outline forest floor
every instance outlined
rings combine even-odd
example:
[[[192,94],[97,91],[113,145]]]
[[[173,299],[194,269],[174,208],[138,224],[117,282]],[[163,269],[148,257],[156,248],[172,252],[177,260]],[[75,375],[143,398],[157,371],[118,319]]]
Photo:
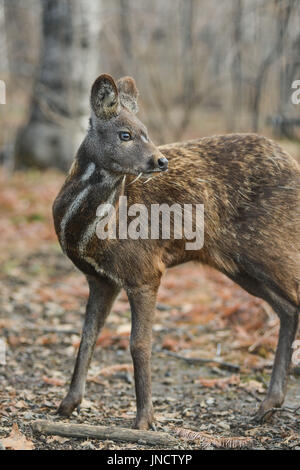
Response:
[[[54,413],[66,393],[80,339],[80,334],[88,291],[85,279],[61,252],[52,227],[51,212],[52,202],[63,180],[63,175],[50,171],[46,173],[17,173],[10,179],[3,172],[0,176],[1,189],[0,250],[1,271],[0,296],[0,339],[6,343],[6,364],[0,365],[0,440],[6,448],[65,449],[135,449],[154,448],[143,444],[130,444],[96,440],[37,435],[32,432],[31,423],[37,419],[53,421],[131,427],[135,411],[135,402],[132,366],[129,350],[130,318],[129,304],[124,293],[118,299],[97,342],[95,354],[90,368],[85,398],[79,416],[76,411],[69,419],[62,419]],[[164,277],[160,291],[153,338],[153,358],[152,362],[153,394],[157,430],[167,432],[178,438],[178,449],[221,448],[228,445],[253,449],[300,449],[300,414],[293,412],[300,404],[300,378],[291,374],[283,412],[276,412],[267,424],[257,425],[250,418],[265,395],[278,335],[278,320],[268,305],[249,295],[225,277],[211,269],[192,264],[187,264],[170,270]],[[175,355],[198,358],[218,358],[239,367],[239,371],[226,370],[215,363],[198,366],[189,364]]]

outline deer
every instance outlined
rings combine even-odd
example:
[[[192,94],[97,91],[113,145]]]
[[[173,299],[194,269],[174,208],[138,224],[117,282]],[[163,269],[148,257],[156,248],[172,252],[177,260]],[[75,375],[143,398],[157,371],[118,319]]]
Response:
[[[217,135],[157,147],[151,140],[146,127],[137,117],[139,92],[133,77],[123,77],[116,81],[109,74],[101,74],[92,85],[90,98],[91,114],[89,127],[64,183],[53,205],[54,225],[62,250],[87,279],[89,293],[80,345],[69,390],[58,409],[60,415],[67,416],[80,407],[84,394],[88,369],[98,335],[105,322],[120,291],[125,290],[130,304],[131,316],[130,350],[133,362],[137,411],[133,426],[138,429],[156,428],[151,395],[151,360],[152,328],[155,315],[157,295],[162,276],[171,267],[190,261],[209,266],[221,272],[249,293],[267,302],[280,318],[279,337],[269,386],[266,396],[253,416],[260,423],[273,408],[282,406],[285,396],[293,344],[297,330],[300,302],[300,165],[274,141],[260,135],[249,133]],[[119,198],[127,196],[128,205],[139,203],[149,207],[154,204],[204,204],[204,242],[201,249],[185,250],[185,238],[132,239],[128,238],[100,239],[96,232],[96,224],[101,218],[101,214],[96,216],[98,205],[109,203],[118,211]]]

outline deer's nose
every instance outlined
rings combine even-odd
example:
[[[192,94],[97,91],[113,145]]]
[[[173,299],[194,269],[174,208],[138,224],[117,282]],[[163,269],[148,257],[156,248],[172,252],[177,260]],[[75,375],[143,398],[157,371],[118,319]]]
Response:
[[[164,157],[162,157],[158,159],[157,162],[159,169],[163,171],[166,171],[168,167],[168,160]]]

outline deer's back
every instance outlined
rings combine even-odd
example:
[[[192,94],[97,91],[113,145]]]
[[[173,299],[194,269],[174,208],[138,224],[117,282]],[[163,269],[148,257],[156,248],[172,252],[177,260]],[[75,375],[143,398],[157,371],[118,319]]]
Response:
[[[252,134],[234,134],[222,136],[216,136],[163,146],[159,150],[169,159],[169,172],[155,176],[147,182],[140,180],[133,182],[134,177],[127,177],[125,191],[129,206],[140,202],[150,209],[152,204],[204,204],[204,246],[199,252],[184,250],[185,240],[122,240],[100,241],[95,234],[86,247],[85,259],[77,256],[77,247],[87,224],[93,224],[99,202],[96,190],[82,204],[74,222],[74,229],[70,231],[70,245],[75,247],[70,257],[82,271],[89,273],[96,267],[121,282],[144,283],[159,277],[164,268],[191,260],[199,260],[229,274],[252,265],[260,264],[262,272],[275,272],[279,282],[285,282],[286,273],[278,259],[291,260],[287,269],[294,271],[294,278],[299,277],[300,256],[300,171],[297,162],[271,140]]]
[[[152,203],[204,203],[204,248],[198,253],[184,253],[187,260],[191,257],[207,263],[228,274],[252,265],[261,265],[261,270],[275,273],[280,282],[286,282],[288,269],[294,273],[293,278],[300,278],[299,268],[300,264],[300,168],[297,162],[273,141],[255,134],[231,134],[222,136],[214,136],[177,144],[163,146],[159,148],[169,161],[168,173],[154,178],[145,185],[138,181],[128,190],[129,200],[141,200],[148,205]],[[164,254],[167,265],[172,265],[174,255],[168,251]]]

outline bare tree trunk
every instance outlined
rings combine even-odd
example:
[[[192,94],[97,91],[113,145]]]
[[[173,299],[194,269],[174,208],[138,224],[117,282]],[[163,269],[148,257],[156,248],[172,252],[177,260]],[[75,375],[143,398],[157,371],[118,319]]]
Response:
[[[194,43],[193,30],[195,9],[194,0],[183,0],[181,11],[182,15],[181,19],[182,37],[182,54],[183,88],[183,98],[185,106],[189,107],[192,102],[195,92],[194,72],[193,49]]]
[[[101,23],[101,2],[92,0],[81,1],[77,0],[43,0],[43,48],[34,88],[29,121],[27,125],[19,131],[15,147],[17,165],[34,165],[43,168],[53,166],[66,170],[69,166],[78,147],[88,123],[89,107],[89,91],[92,81],[99,72],[100,55],[99,34]]]
[[[284,2],[280,0],[276,0],[277,14],[277,39],[273,47],[268,55],[260,65],[255,83],[255,91],[253,105],[252,127],[254,132],[258,131],[260,108],[260,104],[265,77],[270,67],[274,62],[277,59],[281,56],[283,47],[284,36],[288,26],[289,20],[294,4],[294,0],[288,0]]]
[[[14,169],[14,145],[17,127],[23,122],[26,106],[29,101],[28,97],[32,92],[33,81],[32,77],[36,68],[37,58],[37,42],[40,37],[40,0],[27,0],[25,3],[18,0],[1,0],[0,5],[0,78],[4,80],[6,84],[6,97],[7,105],[4,107],[0,107],[0,119],[2,110],[5,114],[3,121],[5,125],[0,126],[0,161],[9,173]]]
[[[181,58],[182,62],[183,82],[183,101],[182,99],[183,113],[182,118],[179,123],[177,132],[182,135],[188,126],[192,116],[192,111],[195,104],[194,102],[195,94],[195,82],[194,51],[194,31],[195,9],[195,0],[184,0],[181,5],[181,24],[182,46],[182,53]]]
[[[132,38],[131,15],[131,9],[130,0],[119,0],[119,26],[120,36],[121,54],[120,75],[127,75],[131,74],[134,75],[133,64]]]
[[[5,17],[4,0],[0,0],[0,69],[1,77],[4,76],[6,77],[8,74],[8,59],[7,42],[6,38]]]
[[[231,111],[232,127],[233,131],[236,127],[236,122],[240,122],[240,116],[242,108],[242,23],[243,9],[242,0],[234,0],[233,23],[233,44],[235,48],[235,53],[233,58],[232,67],[232,113]]]
[[[18,86],[22,81],[24,86],[24,76],[31,78],[33,70],[30,66],[34,55],[33,51],[36,47],[36,24],[40,15],[40,7],[39,0],[27,0],[25,3],[18,0],[3,0],[4,5],[5,25],[5,30],[7,46],[8,63],[10,76]],[[35,15],[31,14],[34,10]]]

